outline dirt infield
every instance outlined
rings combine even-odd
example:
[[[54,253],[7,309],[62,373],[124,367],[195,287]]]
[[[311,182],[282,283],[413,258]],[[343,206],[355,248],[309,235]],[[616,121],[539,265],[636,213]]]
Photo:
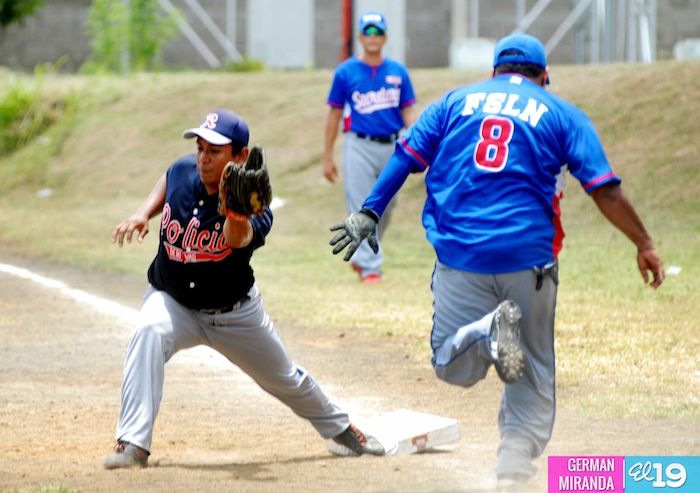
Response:
[[[294,360],[307,369],[335,400],[357,417],[371,417],[403,407],[459,420],[461,440],[421,454],[402,456],[339,458],[328,453],[324,442],[309,425],[272,397],[260,390],[247,376],[212,353],[195,350],[178,354],[166,367],[165,389],[151,456],[152,467],[143,470],[107,471],[102,468],[103,458],[112,451],[118,409],[122,363],[132,328],[120,318],[105,314],[56,290],[0,271],[0,491],[38,491],[41,485],[62,485],[85,492],[117,491],[134,492],[331,492],[468,492],[493,491],[495,484],[492,468],[497,442],[496,414],[502,385],[494,373],[470,391],[451,387],[435,379],[429,362],[402,351],[401,335],[375,340],[350,333],[323,334],[277,319],[276,327]],[[695,421],[606,419],[578,415],[567,408],[567,395],[577,390],[563,389],[558,393],[558,417],[548,455],[699,455],[700,439]],[[15,265],[123,305],[136,310],[146,285],[143,277],[92,272],[0,254],[0,263]],[[539,458],[540,474],[530,491],[546,491],[546,457]]]

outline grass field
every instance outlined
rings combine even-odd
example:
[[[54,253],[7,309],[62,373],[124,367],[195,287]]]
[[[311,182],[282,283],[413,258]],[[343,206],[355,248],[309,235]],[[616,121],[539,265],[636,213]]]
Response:
[[[237,74],[186,73],[137,75],[127,78],[48,77],[43,82],[43,97],[63,107],[61,119],[38,140],[0,160],[0,241],[4,249],[89,268],[144,274],[156,250],[157,220],[151,222],[151,233],[144,244],[120,250],[109,242],[111,229],[138,206],[167,166],[182,154],[194,151],[193,143],[179,138],[183,129],[197,124],[206,111],[225,106],[243,115],[251,126],[251,142],[265,146],[275,195],[287,202],[277,213],[268,245],[254,256],[253,265],[268,308],[274,317],[317,328],[361,331],[369,337],[390,337],[427,357],[431,317],[430,278],[435,255],[425,238],[419,217],[424,196],[422,176],[411,176],[402,190],[392,226],[383,245],[386,251],[385,282],[372,288],[360,285],[347,265],[331,254],[329,226],[345,217],[341,186],[322,182],[321,159],[330,71]],[[634,246],[608,225],[571,176],[563,205],[563,219],[567,237],[561,259],[561,278],[557,325],[558,387],[570,391],[569,403],[584,412],[607,416],[628,415],[700,419],[700,325],[694,311],[700,285],[700,167],[696,159],[700,152],[700,84],[700,63],[661,62],[651,65],[553,66],[551,90],[581,107],[593,120],[627,192],[652,233],[667,267],[681,267],[657,292],[643,285],[636,267]],[[413,70],[420,110],[453,87],[478,80],[489,74],[443,70]],[[43,199],[38,192],[49,189],[53,192]]]

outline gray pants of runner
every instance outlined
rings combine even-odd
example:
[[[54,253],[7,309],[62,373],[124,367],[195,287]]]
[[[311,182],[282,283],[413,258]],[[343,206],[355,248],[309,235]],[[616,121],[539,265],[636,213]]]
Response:
[[[497,305],[507,299],[514,301],[521,307],[520,340],[526,359],[524,375],[517,383],[506,385],[502,397],[498,417],[499,430],[501,438],[495,468],[497,474],[521,474],[529,478],[538,471],[532,460],[542,454],[551,437],[555,414],[555,374],[554,329],[555,310],[558,283],[556,263],[548,274],[542,277],[540,289],[537,289],[537,273],[533,270],[495,275],[477,274],[453,269],[437,261],[433,275],[434,313],[434,325],[431,337],[434,368],[438,378],[452,384],[469,387],[484,379],[493,362],[490,353],[490,329]]]
[[[345,199],[349,215],[360,210],[364,202],[369,195],[378,177],[393,153],[396,144],[381,143],[359,138],[355,133],[347,132],[344,137],[342,161]],[[365,240],[363,241],[350,261],[362,268],[362,277],[372,274],[381,274],[381,269],[384,259],[381,246],[376,256]],[[378,225],[378,239],[381,240],[389,224],[392,212],[396,203],[396,196],[388,205]]]
[[[155,420],[159,411],[164,381],[164,365],[178,351],[200,345],[209,346],[223,355],[251,377],[266,391],[288,406],[299,416],[308,420],[323,438],[332,438],[345,430],[350,424],[348,415],[331,402],[310,374],[292,362],[264,308],[258,289],[254,285],[248,294],[250,298],[237,310],[220,314],[207,314],[186,308],[164,292],[151,288],[146,293],[135,332],[128,347],[124,368],[121,407],[116,437],[150,451]]]

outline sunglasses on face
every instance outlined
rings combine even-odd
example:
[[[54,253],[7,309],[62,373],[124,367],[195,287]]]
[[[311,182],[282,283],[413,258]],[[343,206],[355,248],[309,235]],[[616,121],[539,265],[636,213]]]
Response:
[[[385,33],[385,31],[374,26],[369,26],[362,31],[363,35],[368,36],[372,35],[379,36],[383,36]]]

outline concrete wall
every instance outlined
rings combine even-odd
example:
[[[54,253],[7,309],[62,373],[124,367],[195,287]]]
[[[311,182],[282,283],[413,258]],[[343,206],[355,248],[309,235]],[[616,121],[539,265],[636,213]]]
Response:
[[[70,71],[77,69],[90,54],[89,42],[84,33],[84,26],[91,0],[53,0],[45,3],[45,7],[40,9],[36,15],[27,19],[21,25],[13,25],[0,34],[0,64],[14,69],[32,71],[35,65],[48,62],[55,63],[64,55],[68,57],[68,61],[64,68]]]
[[[0,64],[13,69],[31,71],[37,64],[56,61],[65,54],[69,59],[63,70],[76,71],[89,55],[91,51],[83,28],[91,0],[49,0],[35,17],[27,19],[22,25],[12,26],[0,35]],[[405,59],[409,68],[449,66],[449,48],[451,40],[451,0],[406,0],[406,22]],[[670,58],[675,42],[687,38],[700,38],[700,0],[658,0],[657,59]],[[338,0],[314,0],[313,64],[317,68],[332,68],[338,63],[341,50],[340,28],[342,2]],[[514,0],[482,0],[479,4],[480,13],[479,36],[495,39],[511,32],[516,24]],[[165,45],[162,62],[169,68],[183,67],[206,70],[211,67],[183,35]],[[571,10],[574,0],[555,0],[528,31],[544,40],[548,39]],[[251,0],[236,0],[235,25],[235,46],[242,54],[247,55],[247,30],[248,5]],[[191,21],[191,25],[220,60],[226,60],[225,52],[211,37],[182,0],[171,0]],[[549,59],[552,64],[575,62],[577,49],[574,34],[570,31],[551,53]],[[226,0],[198,0],[224,32]],[[526,8],[531,9],[537,0],[526,0]]]

